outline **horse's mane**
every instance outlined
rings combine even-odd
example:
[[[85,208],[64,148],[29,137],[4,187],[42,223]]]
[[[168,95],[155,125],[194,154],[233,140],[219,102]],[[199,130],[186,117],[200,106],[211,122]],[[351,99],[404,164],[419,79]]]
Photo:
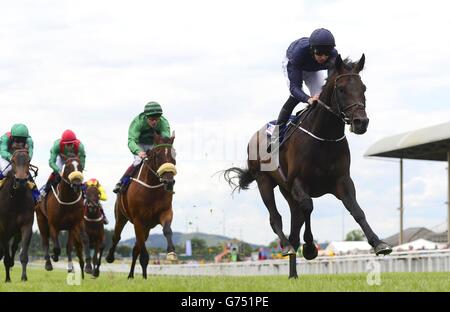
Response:
[[[322,88],[322,94],[323,98],[327,98],[330,94],[328,93],[332,92],[334,85],[335,79],[337,75],[337,72],[335,66],[335,60],[333,60],[330,69],[329,74],[323,87]],[[342,61],[343,63],[343,67],[345,72],[351,72],[355,67],[358,63],[359,62],[355,62],[351,61],[349,57],[347,57]]]

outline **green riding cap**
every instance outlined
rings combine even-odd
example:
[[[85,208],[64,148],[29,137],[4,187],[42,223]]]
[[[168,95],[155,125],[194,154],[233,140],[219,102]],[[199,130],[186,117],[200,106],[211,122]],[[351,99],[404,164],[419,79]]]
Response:
[[[14,137],[23,137],[28,138],[29,136],[29,132],[27,127],[23,124],[14,124],[11,129],[11,136]]]
[[[156,117],[160,117],[162,114],[163,113],[162,108],[159,103],[152,101],[145,105],[144,112],[145,116],[150,117],[154,116]]]

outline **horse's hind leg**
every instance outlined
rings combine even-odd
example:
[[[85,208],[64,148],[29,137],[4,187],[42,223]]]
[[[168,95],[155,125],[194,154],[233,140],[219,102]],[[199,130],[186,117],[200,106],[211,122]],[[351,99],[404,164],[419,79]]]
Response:
[[[124,227],[128,220],[126,218],[119,210],[118,212],[118,204],[116,201],[115,216],[115,220],[116,218],[114,233],[112,239],[112,245],[110,249],[106,258],[107,263],[112,263],[114,260],[114,255],[116,247],[121,238],[121,233]],[[120,194],[117,198],[118,201],[121,195]]]
[[[149,228],[145,226],[139,221],[135,221],[134,224],[135,233],[136,237],[136,241],[135,248],[133,248],[133,259],[132,268],[130,271],[131,279],[134,275],[134,265],[136,261],[137,255],[139,255],[139,259],[142,269],[143,278],[147,280],[147,268],[149,260],[149,255],[147,250],[145,246],[145,243],[149,235]],[[136,247],[136,252],[135,250]]]
[[[49,229],[48,225],[47,220],[43,214],[41,212],[39,207],[37,207],[36,211],[36,215],[40,234],[43,248],[44,250],[45,266],[45,270],[49,271],[53,270],[53,267],[50,259],[49,248]]]
[[[22,267],[22,273],[21,280],[23,281],[27,281],[27,273],[26,273],[28,261],[29,261],[28,252],[29,247],[32,235],[32,222],[31,224],[23,226],[21,230],[21,237],[22,235],[21,245],[20,260]]]
[[[300,246],[300,231],[305,219],[302,211],[300,207],[300,202],[294,200],[291,194],[281,187],[280,190],[283,195],[288,202],[290,208],[291,214],[291,231],[289,236],[289,240],[296,252]],[[297,271],[296,254],[290,254],[289,257],[289,278],[298,278]]]
[[[367,239],[369,244],[374,248],[376,255],[383,254],[388,254],[392,252],[392,248],[384,242],[379,239],[377,235],[373,232],[366,219],[365,215],[363,211],[357,202],[356,197],[356,193],[353,181],[349,176],[345,176],[340,179],[339,180],[336,187],[336,195],[343,203],[346,208],[360,226],[364,233]]]
[[[275,183],[267,175],[259,174],[256,179],[260,193],[264,203],[268,210],[270,215],[270,224],[273,230],[277,235],[280,239],[281,246],[283,247],[283,254],[287,255],[290,254],[295,254],[295,250],[291,245],[289,241],[284,234],[282,230],[282,218],[277,209],[275,201],[274,191]]]

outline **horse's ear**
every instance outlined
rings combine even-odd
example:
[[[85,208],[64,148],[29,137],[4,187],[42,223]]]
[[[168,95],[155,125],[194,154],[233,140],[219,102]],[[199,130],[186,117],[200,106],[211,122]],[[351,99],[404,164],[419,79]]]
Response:
[[[344,69],[343,62],[340,54],[338,54],[337,58],[336,56],[335,65],[335,69],[338,74],[342,74]]]
[[[175,138],[175,131],[174,132],[173,130],[172,135],[170,138],[172,144]]]
[[[358,73],[363,70],[365,62],[365,56],[363,52],[362,56],[358,62],[355,68],[355,72]]]

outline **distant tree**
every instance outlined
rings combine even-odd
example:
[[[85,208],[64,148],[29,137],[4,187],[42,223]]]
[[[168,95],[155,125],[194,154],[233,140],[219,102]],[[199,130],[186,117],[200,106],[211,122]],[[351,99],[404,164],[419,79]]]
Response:
[[[130,257],[132,252],[132,248],[126,245],[118,245],[116,249],[116,253],[123,257]]]
[[[250,244],[242,242],[240,246],[240,252],[244,257],[248,257],[252,255],[251,254],[253,250]]]
[[[196,238],[195,237],[191,239],[192,253],[195,258],[200,258],[204,256],[208,252],[207,247],[206,241],[202,239]]]
[[[362,241],[366,240],[366,238],[362,230],[358,229],[356,229],[347,233],[345,241]]]

